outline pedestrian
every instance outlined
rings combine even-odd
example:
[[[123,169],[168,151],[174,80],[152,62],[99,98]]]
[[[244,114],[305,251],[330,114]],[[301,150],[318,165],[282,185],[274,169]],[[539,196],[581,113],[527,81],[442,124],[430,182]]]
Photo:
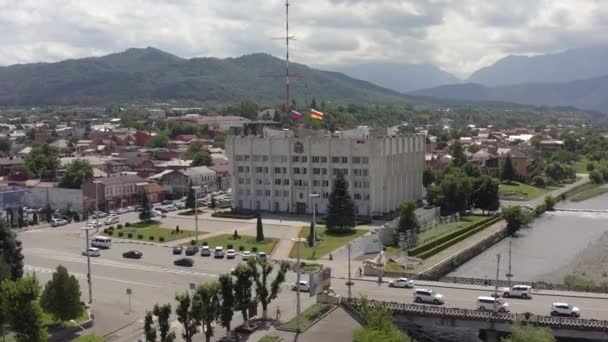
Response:
[[[281,307],[277,306],[276,311],[276,320],[280,320],[281,318],[281,313],[280,308]]]
[[[358,269],[359,277],[362,277],[362,270],[360,266]]]

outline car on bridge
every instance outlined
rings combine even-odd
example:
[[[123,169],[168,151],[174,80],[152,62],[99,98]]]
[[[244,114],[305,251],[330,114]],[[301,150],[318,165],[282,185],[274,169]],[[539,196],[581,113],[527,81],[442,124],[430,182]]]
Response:
[[[178,266],[191,267],[194,265],[194,260],[191,258],[182,258],[174,261],[174,265]]]
[[[437,293],[433,290],[423,289],[416,289],[414,292],[414,302],[419,303],[423,303],[441,304],[445,304],[445,297],[441,294]]]
[[[566,316],[570,317],[579,318],[580,316],[580,310],[579,308],[566,303],[553,303],[551,307],[551,310],[550,315],[553,316]]]
[[[477,299],[477,306],[480,311],[486,311],[509,312],[509,303],[505,302],[499,298],[495,298],[491,296],[479,296]]]
[[[503,297],[507,298],[512,297],[516,297],[524,299],[531,299],[532,297],[532,287],[528,285],[515,285],[510,288],[508,287],[501,289],[502,295]]]
[[[398,278],[400,279],[391,280],[388,284],[389,287],[402,288],[412,288],[414,287],[414,283],[412,279],[404,278]]]

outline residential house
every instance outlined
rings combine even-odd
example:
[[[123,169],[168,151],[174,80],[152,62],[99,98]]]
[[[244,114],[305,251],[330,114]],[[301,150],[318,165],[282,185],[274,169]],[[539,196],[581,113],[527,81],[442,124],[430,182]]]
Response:
[[[536,158],[536,154],[532,146],[523,144],[521,144],[511,148],[508,152],[504,153],[499,148],[499,153],[496,158],[491,158],[486,161],[486,173],[494,177],[499,177],[504,167],[507,157],[509,157],[514,168],[517,176],[525,180],[529,179],[536,175],[537,167]]]
[[[545,154],[549,154],[554,152],[563,148],[564,142],[560,140],[549,139],[547,140],[542,140],[539,145],[541,153]]]
[[[186,196],[190,185],[195,186],[200,186],[203,192],[215,191],[217,188],[216,172],[209,168],[204,166],[199,166],[181,170],[166,170],[149,178],[149,179],[158,181],[163,186],[165,191],[175,198]]]
[[[156,133],[152,133],[141,131],[137,131],[134,135],[134,144],[138,146],[148,146],[150,143],[155,134]]]
[[[6,176],[10,173],[10,169],[14,166],[19,165],[21,165],[25,163],[24,159],[20,157],[10,157],[6,158],[0,158],[0,176]]]
[[[217,189],[223,191],[227,190],[231,187],[230,184],[231,177],[230,174],[230,168],[228,164],[215,165],[211,166],[208,168],[212,170],[216,173],[216,179]]]
[[[93,199],[86,202],[91,203],[95,204],[95,199],[98,199],[100,210],[111,210],[117,208],[138,204],[140,193],[144,190],[148,183],[142,178],[136,175],[122,175],[104,178],[100,178],[83,184],[81,188],[86,201],[86,198]]]

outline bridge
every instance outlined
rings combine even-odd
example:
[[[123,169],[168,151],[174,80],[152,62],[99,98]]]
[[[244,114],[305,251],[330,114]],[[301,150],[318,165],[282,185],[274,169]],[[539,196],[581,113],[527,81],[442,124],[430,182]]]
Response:
[[[439,326],[464,328],[481,331],[485,334],[487,342],[496,342],[500,334],[509,333],[514,322],[519,321],[523,325],[537,326],[550,328],[555,336],[561,338],[570,338],[582,341],[608,341],[608,320],[598,320],[556,317],[528,314],[496,313],[484,311],[443,307],[368,300],[366,304],[372,307],[382,307],[392,312],[395,324],[402,329],[413,324],[423,327]],[[362,304],[360,300],[341,298],[340,303],[344,309],[360,322],[364,324],[364,319],[357,309]]]

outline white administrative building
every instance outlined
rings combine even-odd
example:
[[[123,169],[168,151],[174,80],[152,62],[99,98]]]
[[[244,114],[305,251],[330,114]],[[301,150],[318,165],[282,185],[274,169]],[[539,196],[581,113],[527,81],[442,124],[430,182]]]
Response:
[[[423,196],[422,178],[425,160],[425,137],[421,135],[389,136],[386,129],[361,129],[340,133],[332,133],[317,131],[307,131],[265,130],[262,135],[228,136],[226,143],[226,151],[229,156],[232,180],[233,207],[240,209],[307,214],[312,213],[312,200],[309,194],[320,194],[315,200],[318,213],[325,213],[329,196],[337,173],[342,171],[349,184],[349,191],[355,202],[358,215],[379,217],[397,211],[402,201],[407,199],[418,200]]]

